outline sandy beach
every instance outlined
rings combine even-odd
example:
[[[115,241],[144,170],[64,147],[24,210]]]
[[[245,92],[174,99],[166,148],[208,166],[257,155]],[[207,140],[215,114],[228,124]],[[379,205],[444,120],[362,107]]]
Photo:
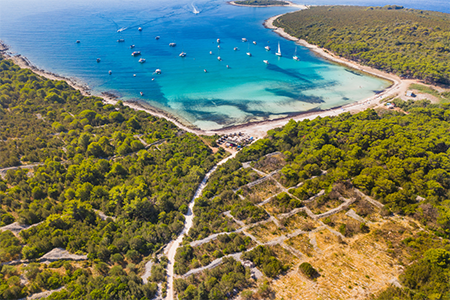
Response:
[[[181,129],[199,135],[208,135],[233,133],[239,131],[250,135],[256,138],[261,138],[265,136],[268,130],[278,127],[284,126],[290,119],[297,121],[319,117],[335,116],[343,112],[357,113],[368,108],[373,108],[380,105],[380,100],[405,92],[409,85],[418,80],[401,80],[398,76],[367,67],[334,55],[323,49],[287,34],[284,30],[273,25],[274,20],[282,15],[277,15],[266,20],[263,24],[266,28],[271,29],[278,34],[283,37],[309,49],[319,56],[331,61],[359,71],[391,81],[393,84],[382,92],[366,99],[343,106],[332,109],[308,112],[299,112],[297,115],[273,120],[267,120],[248,123],[215,130],[202,130],[188,124],[186,122],[167,112],[144,103],[136,101],[123,101],[124,105],[128,106],[136,110],[141,110],[157,117],[164,118],[173,123]],[[72,87],[79,90],[84,96],[92,96],[90,88],[86,85],[73,78],[68,78],[40,69],[32,64],[27,58],[20,55],[14,55],[8,52],[8,46],[0,41],[0,50],[7,59],[13,60],[16,64],[22,68],[27,68],[44,77],[54,80],[65,80]],[[116,104],[120,99],[110,92],[105,92],[100,95],[94,95],[102,98],[105,103],[112,104]],[[292,6],[303,9],[309,8],[303,5],[298,5],[290,2]],[[238,5],[231,2],[229,3],[233,5]]]

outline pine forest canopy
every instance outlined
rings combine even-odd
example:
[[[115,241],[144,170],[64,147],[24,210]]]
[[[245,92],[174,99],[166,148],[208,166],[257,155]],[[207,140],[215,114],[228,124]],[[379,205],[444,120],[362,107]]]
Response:
[[[391,5],[383,7],[342,6],[313,6],[308,9],[286,14],[275,20],[273,24],[282,28],[291,35],[328,50],[338,55],[372,67],[408,78],[419,78],[431,83],[450,84],[450,15],[445,13],[408,9],[398,6]]]

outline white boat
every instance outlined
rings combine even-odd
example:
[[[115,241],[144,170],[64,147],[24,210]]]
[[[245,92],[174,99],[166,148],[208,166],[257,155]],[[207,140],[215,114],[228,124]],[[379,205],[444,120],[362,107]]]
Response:
[[[220,56],[217,57],[217,58],[220,62],[222,60]]]
[[[136,74],[133,74],[133,77],[136,77]]]
[[[134,51],[134,53],[133,51],[131,55],[133,56],[137,56],[141,55],[141,52],[139,51]]]
[[[268,51],[270,51],[270,47],[269,46],[265,46],[265,49]]]
[[[102,60],[99,58],[98,57],[96,61],[99,62]]]
[[[216,46],[219,48],[217,49],[221,49],[221,46],[220,45]]]
[[[208,70],[204,69],[204,72],[207,73],[207,71]]]
[[[143,58],[140,58],[139,61],[139,63],[144,63],[147,61]]]
[[[135,47],[135,45],[130,45],[130,49],[136,48]]]
[[[112,71],[110,69],[108,73],[109,73],[110,76],[112,73]]]
[[[256,45],[257,44],[256,41],[253,41],[253,44]]]
[[[300,60],[298,56],[297,55],[297,46],[295,49],[295,53],[293,57],[294,60],[299,61]]]
[[[170,48],[171,47],[175,47],[176,45],[176,43],[169,43]]]
[[[160,39],[160,36],[156,36],[155,39],[158,40]]]
[[[226,65],[226,68],[230,68],[229,65]]]
[[[145,94],[142,92],[140,92],[140,95],[143,96]]]
[[[251,56],[253,55],[249,52],[245,53],[249,56]]]
[[[161,70],[160,69],[156,69],[155,72],[157,74],[161,74]]]
[[[246,38],[242,38],[242,42],[247,42],[247,39]]]
[[[210,51],[209,54],[212,55],[213,53],[214,52]]]
[[[278,53],[277,51],[276,55],[281,57],[282,56],[280,47],[280,43],[278,43]]]
[[[126,29],[128,28],[125,27],[123,27],[118,30],[116,31],[119,33],[125,30]]]
[[[268,60],[264,60],[262,61],[266,64],[269,64]]]
[[[220,39],[217,39],[217,43],[219,44],[220,43]]]
[[[239,49],[236,47],[234,47],[234,51],[237,51]]]
[[[182,52],[178,55],[181,57],[185,57],[186,55],[186,53],[184,52]]]
[[[140,27],[139,26],[138,31],[142,31],[142,27]]]

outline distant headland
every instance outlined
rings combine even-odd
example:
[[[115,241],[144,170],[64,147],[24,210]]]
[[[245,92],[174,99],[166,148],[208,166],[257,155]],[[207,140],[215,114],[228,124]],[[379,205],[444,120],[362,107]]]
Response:
[[[242,1],[232,1],[228,2],[229,4],[237,6],[254,7],[263,7],[284,6],[300,6],[290,1],[274,0],[244,0]]]

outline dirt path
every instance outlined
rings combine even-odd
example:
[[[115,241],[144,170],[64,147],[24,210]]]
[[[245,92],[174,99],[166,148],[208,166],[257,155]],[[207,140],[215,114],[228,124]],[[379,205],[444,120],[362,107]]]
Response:
[[[202,192],[205,187],[207,182],[210,177],[218,167],[226,162],[230,159],[234,158],[235,154],[234,154],[222,160],[216,165],[207,173],[202,181],[198,187],[190,203],[189,202],[188,212],[185,216],[185,221],[183,229],[175,241],[172,241],[166,248],[165,252],[168,259],[167,279],[168,281],[167,294],[166,299],[170,300],[174,299],[174,288],[173,284],[174,280],[174,269],[175,257],[176,251],[180,245],[185,235],[189,231],[193,224],[193,217],[194,219],[193,208],[195,203],[195,199],[201,196]],[[144,272],[147,273],[147,268]]]
[[[31,169],[37,166],[44,165],[44,163],[33,163],[35,164],[23,165],[17,166],[4,168],[0,169],[0,177],[2,177],[6,176],[7,171],[11,170],[24,169]]]

